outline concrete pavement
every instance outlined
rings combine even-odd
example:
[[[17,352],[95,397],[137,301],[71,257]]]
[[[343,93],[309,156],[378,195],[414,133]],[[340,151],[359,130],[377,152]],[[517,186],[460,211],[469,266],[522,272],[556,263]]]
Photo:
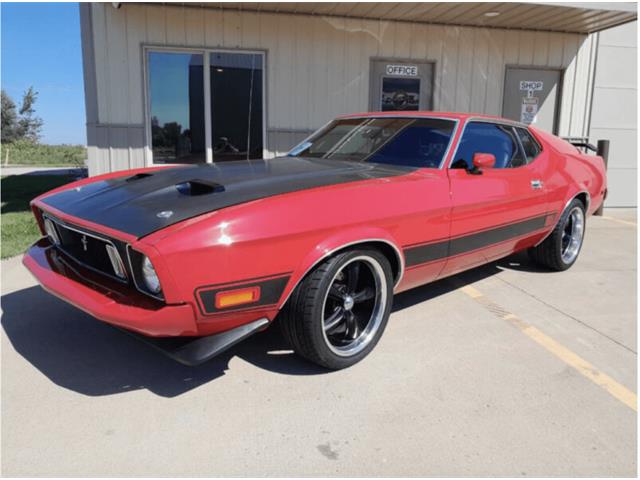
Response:
[[[220,357],[196,369],[185,368],[42,291],[15,258],[2,262],[2,474],[6,476],[515,476],[636,476],[636,411],[620,400],[600,381],[607,378],[632,395],[637,391],[636,299],[636,210],[611,210],[588,220],[585,244],[577,264],[568,272],[552,273],[535,268],[523,254],[399,295],[385,335],[371,356],[349,370],[327,373],[290,354],[276,327],[254,337]],[[537,331],[590,366],[586,371],[530,335]]]

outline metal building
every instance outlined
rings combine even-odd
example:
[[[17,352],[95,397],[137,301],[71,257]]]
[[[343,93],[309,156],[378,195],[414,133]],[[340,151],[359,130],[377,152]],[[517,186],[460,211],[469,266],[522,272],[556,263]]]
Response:
[[[339,114],[373,110],[433,110],[474,112],[501,115],[538,126],[563,136],[611,139],[609,206],[628,206],[636,204],[636,5],[632,3],[304,3],[118,4],[106,3],[80,4],[85,85],[89,170],[90,175],[163,163],[207,162],[273,156],[285,153],[308,134]]]

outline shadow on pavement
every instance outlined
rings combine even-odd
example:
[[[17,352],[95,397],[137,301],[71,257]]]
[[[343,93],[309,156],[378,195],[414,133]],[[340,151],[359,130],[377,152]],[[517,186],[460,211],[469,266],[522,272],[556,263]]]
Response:
[[[229,366],[229,360],[236,356],[267,370],[290,375],[309,375],[326,373],[326,371],[295,356],[286,345],[277,327],[255,335],[228,351],[198,367],[186,367],[112,327],[95,319],[48,293],[37,285],[2,296],[2,326],[14,349],[53,382],[65,388],[90,396],[110,395],[144,388],[162,397],[174,397],[224,375]]]
[[[228,351],[198,367],[188,367],[181,365],[142,343],[86,314],[46,292],[39,285],[4,295],[2,299],[2,324],[6,334],[15,350],[53,382],[60,386],[88,396],[103,396],[141,389],[146,389],[162,397],[175,397],[224,375],[229,368],[229,359],[238,357],[260,368],[287,375],[315,375],[331,373],[296,356],[287,345],[277,325],[253,336]],[[497,273],[515,260],[511,258],[395,295],[393,311],[398,311],[426,301]],[[526,260],[518,264],[520,268],[535,271]]]
[[[466,285],[471,284],[499,273],[504,270],[510,270],[545,274],[554,273],[549,270],[534,264],[528,257],[525,251],[486,265],[480,266],[468,271],[412,289],[394,296],[394,303],[392,313],[429,300],[450,292]]]

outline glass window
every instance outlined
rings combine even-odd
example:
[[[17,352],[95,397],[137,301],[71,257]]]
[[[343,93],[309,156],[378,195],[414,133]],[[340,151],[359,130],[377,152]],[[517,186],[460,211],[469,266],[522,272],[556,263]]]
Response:
[[[381,111],[415,111],[419,110],[420,87],[420,79],[408,79],[384,77],[382,81],[382,98]]]
[[[210,54],[210,74],[213,160],[251,159],[263,157],[263,113],[262,108],[263,62],[261,54],[216,52]]]
[[[540,152],[540,147],[527,130],[523,128],[515,128],[521,142],[526,157],[527,163],[531,163]]]
[[[336,120],[315,134],[310,139],[294,148],[288,155],[305,157],[326,158],[348,161],[381,163],[399,166],[425,168],[438,168],[444,156],[450,141],[454,126],[454,121],[428,118],[361,118]]]
[[[204,95],[203,82],[203,54],[157,52],[149,52],[148,64],[151,128],[153,159],[155,163],[196,163],[205,161]]]
[[[519,146],[512,127],[490,123],[482,122],[471,122],[466,126],[455,156],[454,163],[454,168],[461,168],[466,162],[466,167],[470,168],[474,167],[472,162],[474,153],[489,153],[494,155],[496,159],[495,168],[513,168],[521,166],[526,163]]]

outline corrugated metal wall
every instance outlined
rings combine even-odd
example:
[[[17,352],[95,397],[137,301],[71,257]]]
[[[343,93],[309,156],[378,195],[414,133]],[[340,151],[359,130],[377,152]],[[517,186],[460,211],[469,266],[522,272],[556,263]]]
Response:
[[[111,170],[144,166],[145,127],[142,45],[265,50],[267,67],[267,147],[271,155],[284,152],[308,133],[339,114],[369,110],[369,63],[372,56],[435,62],[434,106],[436,110],[469,111],[500,115],[505,65],[554,67],[565,69],[559,127],[561,135],[583,136],[587,135],[593,56],[593,39],[584,35],[462,27],[328,17],[241,12],[183,6],[142,5],[124,4],[117,10],[110,4],[81,4],[83,36],[94,41],[84,52],[87,82],[95,81],[96,99],[91,98],[91,85],[87,89],[87,109],[90,173],[95,174]]]
[[[610,149],[608,175],[609,194],[606,202],[606,206],[627,207],[637,205],[637,148],[638,142],[637,119],[637,21],[599,33],[596,75],[595,79],[590,134],[592,143],[600,139],[610,139]]]

